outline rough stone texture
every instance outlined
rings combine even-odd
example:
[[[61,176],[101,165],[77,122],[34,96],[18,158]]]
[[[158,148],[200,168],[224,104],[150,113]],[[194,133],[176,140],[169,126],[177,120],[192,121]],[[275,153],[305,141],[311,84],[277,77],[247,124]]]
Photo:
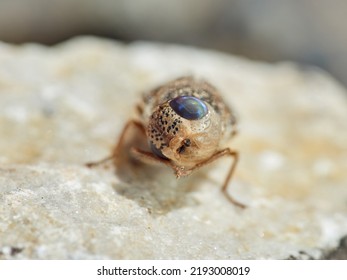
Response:
[[[251,259],[323,258],[340,244],[342,249],[344,242],[339,240],[347,233],[347,96],[345,90],[328,75],[316,69],[304,69],[290,63],[272,65],[259,63],[215,52],[175,46],[140,43],[128,45],[91,38],[79,38],[51,48],[35,45],[13,46],[0,43],[0,258],[9,259]],[[173,78],[189,74],[206,78],[217,87],[239,115],[239,135],[229,144],[241,152],[241,160],[229,190],[235,197],[249,206],[243,211],[230,204],[220,192],[221,183],[230,159],[221,160],[178,182],[166,167],[136,165],[125,161],[120,176],[112,165],[89,169],[84,166],[85,162],[101,159],[110,153],[125,122],[133,116],[133,109],[140,93]]]

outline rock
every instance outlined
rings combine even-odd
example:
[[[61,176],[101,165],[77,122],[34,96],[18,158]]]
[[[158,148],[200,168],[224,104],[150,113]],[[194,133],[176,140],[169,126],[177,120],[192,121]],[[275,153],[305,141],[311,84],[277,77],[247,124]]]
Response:
[[[5,259],[260,259],[321,258],[338,246],[341,238],[347,234],[347,109],[346,91],[329,75],[317,69],[301,68],[289,62],[270,65],[211,51],[184,47],[140,42],[128,45],[85,36],[51,48],[30,44],[20,46],[0,45],[0,221],[0,258]],[[229,145],[240,152],[241,159],[229,189],[234,197],[248,205],[246,209],[239,209],[227,201],[219,190],[230,159],[222,159],[187,178],[176,180],[170,169],[160,166],[144,166],[124,161],[124,176],[120,176],[110,164],[89,169],[83,164],[105,157],[110,154],[124,125],[133,115],[133,109],[141,93],[174,78],[191,74],[206,79],[216,86],[239,115],[239,133]]]

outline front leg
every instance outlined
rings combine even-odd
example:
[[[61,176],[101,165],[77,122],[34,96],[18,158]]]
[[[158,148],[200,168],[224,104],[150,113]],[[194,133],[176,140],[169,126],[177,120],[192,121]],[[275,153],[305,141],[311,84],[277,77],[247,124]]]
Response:
[[[172,163],[172,161],[168,159],[160,158],[153,154],[152,152],[144,151],[140,149],[133,147],[131,151],[132,156],[138,160],[144,163],[151,164],[163,164],[171,168],[174,172],[177,178],[184,177],[190,175],[193,171],[195,169],[187,169],[183,167],[180,167]]]
[[[228,200],[235,205],[241,208],[245,208],[246,206],[236,200],[231,196],[228,194],[227,189],[228,185],[233,174],[239,158],[238,152],[236,151],[231,150],[230,148],[228,148],[218,151],[209,158],[208,159],[197,164],[193,167],[191,169],[178,171],[179,172],[175,174],[179,177],[188,175],[195,170],[200,168],[211,163],[216,160],[224,156],[229,156],[233,158],[233,160],[226,177],[222,186],[221,190]]]
[[[134,147],[132,148],[131,149],[131,153],[133,157],[140,161],[144,163],[151,164],[163,164],[171,168],[175,171],[176,171],[176,166],[168,159],[160,158],[155,155],[151,152],[147,151],[144,151],[140,149]]]
[[[118,157],[121,152],[123,148],[126,137],[130,130],[135,128],[140,131],[143,135],[146,135],[146,131],[144,126],[143,125],[143,124],[138,121],[134,120],[131,120],[126,123],[120,135],[118,142],[113,151],[113,153],[109,156],[105,158],[95,162],[86,163],[86,166],[91,168],[105,163],[109,161],[114,160]]]
[[[195,165],[193,168],[187,169],[186,168],[177,166],[170,161],[170,160],[159,158],[152,153],[140,150],[136,148],[132,148],[132,153],[134,157],[143,162],[148,163],[159,163],[163,164],[172,168],[175,173],[177,178],[187,176],[197,169],[209,164],[218,159],[224,156],[230,156],[234,159],[231,165],[227,175],[222,186],[221,190],[228,200],[235,205],[241,208],[245,208],[246,206],[236,200],[227,192],[227,188],[231,178],[234,172],[236,165],[238,161],[238,153],[227,148],[217,152],[208,159]]]

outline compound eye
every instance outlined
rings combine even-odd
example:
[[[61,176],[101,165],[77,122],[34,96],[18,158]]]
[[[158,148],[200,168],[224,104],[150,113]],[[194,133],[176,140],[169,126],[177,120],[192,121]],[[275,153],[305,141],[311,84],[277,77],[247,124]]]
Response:
[[[188,120],[197,120],[202,118],[207,115],[208,111],[208,108],[206,104],[201,100],[195,97],[191,96],[179,96],[181,97],[177,97],[170,101],[169,105],[178,115]]]
[[[153,153],[154,154],[158,157],[160,158],[167,159],[167,157],[163,155],[160,149],[156,148],[156,147],[150,140],[149,143],[151,150]]]

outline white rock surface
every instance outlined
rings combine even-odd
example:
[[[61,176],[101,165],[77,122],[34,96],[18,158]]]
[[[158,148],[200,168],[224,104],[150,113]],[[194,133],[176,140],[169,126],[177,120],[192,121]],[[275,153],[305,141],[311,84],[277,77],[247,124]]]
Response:
[[[347,92],[328,75],[316,69],[303,69],[291,63],[273,65],[258,63],[216,52],[176,46],[142,43],[128,45],[92,38],[79,38],[51,48],[29,44],[22,46],[0,45],[0,258],[7,259],[265,259],[278,259],[310,256],[319,259],[325,251],[337,246],[339,239],[347,233]],[[241,153],[241,160],[230,188],[233,195],[248,205],[246,210],[237,209],[227,201],[219,190],[229,159],[222,160],[185,179],[177,181],[170,170],[165,167],[134,166],[125,161],[123,177],[116,175],[112,166],[87,169],[83,163],[105,157],[110,153],[124,124],[132,117],[134,107],[140,93],[171,79],[189,74],[207,79],[217,87],[239,115],[240,133],[230,145]]]

